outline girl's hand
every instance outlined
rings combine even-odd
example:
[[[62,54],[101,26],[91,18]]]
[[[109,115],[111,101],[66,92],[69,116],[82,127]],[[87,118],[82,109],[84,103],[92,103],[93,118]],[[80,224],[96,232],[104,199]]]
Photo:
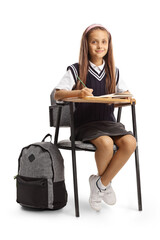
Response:
[[[126,97],[126,99],[128,99],[132,105],[132,97]],[[122,93],[124,94],[131,94],[130,91],[126,91],[124,92]]]
[[[125,95],[125,94],[128,95],[126,94],[131,94],[130,91],[125,91],[121,93]],[[126,99],[130,100],[132,97],[126,97]]]
[[[81,98],[88,96],[93,96],[92,91],[93,93],[93,89],[91,89],[86,87],[82,89],[81,88],[79,95],[80,99]]]

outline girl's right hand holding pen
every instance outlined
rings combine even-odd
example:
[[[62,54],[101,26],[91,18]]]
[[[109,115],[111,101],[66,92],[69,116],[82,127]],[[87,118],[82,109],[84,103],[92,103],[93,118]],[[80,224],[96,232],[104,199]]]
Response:
[[[92,91],[93,93],[93,89],[91,89],[86,87],[82,89],[81,88],[79,95],[80,99],[81,98],[88,96],[93,96]]]

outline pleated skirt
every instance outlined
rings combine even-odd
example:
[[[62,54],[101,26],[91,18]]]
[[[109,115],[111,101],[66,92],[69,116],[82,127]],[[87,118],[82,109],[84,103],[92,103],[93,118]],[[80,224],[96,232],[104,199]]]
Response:
[[[108,121],[93,121],[95,122],[90,122],[83,125],[75,129],[75,139],[81,141],[85,142],[89,142],[89,141],[99,137],[102,136],[108,136],[112,137],[117,136],[132,135],[134,134],[130,131],[127,131],[122,123],[118,122]]]

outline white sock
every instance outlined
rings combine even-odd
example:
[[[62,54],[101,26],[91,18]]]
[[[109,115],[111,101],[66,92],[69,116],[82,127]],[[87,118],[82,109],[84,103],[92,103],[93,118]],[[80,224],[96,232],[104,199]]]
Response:
[[[97,184],[99,188],[103,191],[107,190],[106,189],[106,186],[103,185],[101,181],[101,179],[100,177],[97,181]]]

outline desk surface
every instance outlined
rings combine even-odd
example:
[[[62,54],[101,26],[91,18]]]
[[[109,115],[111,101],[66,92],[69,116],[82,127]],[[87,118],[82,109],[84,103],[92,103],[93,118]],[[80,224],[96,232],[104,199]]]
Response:
[[[75,97],[71,98],[66,98],[62,100],[68,102],[74,102],[85,103],[89,102],[87,103],[99,103],[114,104],[116,106],[123,105],[121,106],[126,105],[132,105],[132,103],[136,103],[136,100],[132,98],[131,99],[109,98],[104,98],[90,97],[80,98]]]

